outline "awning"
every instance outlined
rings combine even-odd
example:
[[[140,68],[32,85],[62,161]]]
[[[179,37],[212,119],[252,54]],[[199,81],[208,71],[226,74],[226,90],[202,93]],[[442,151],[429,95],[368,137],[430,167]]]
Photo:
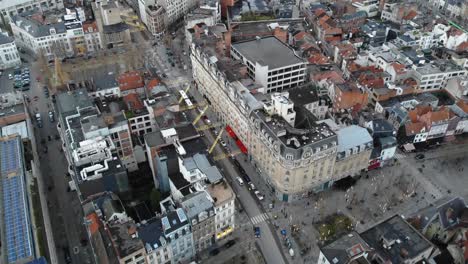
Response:
[[[233,130],[232,129],[228,124],[225,129],[232,138],[236,139],[237,137]]]
[[[380,162],[376,162],[376,163],[371,164],[373,165],[368,166],[368,170],[371,170],[376,169],[380,167]]]
[[[238,146],[242,153],[246,154],[248,153],[247,149],[242,142],[238,139],[236,142],[237,146]]]

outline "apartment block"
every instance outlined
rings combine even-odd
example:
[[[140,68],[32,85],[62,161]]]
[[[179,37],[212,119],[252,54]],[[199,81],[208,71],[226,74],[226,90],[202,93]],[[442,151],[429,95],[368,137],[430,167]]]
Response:
[[[240,60],[247,68],[247,74],[259,85],[263,85],[265,93],[277,92],[303,84],[306,78],[306,63],[299,57],[293,52],[295,51],[275,37],[265,37],[252,40],[234,43],[231,46],[231,55],[233,59]]]
[[[275,191],[278,198],[287,201],[311,190],[320,190],[331,186],[331,180],[337,147],[337,136],[325,125],[319,125],[312,121],[313,117],[306,109],[296,112],[294,105],[289,99],[287,93],[276,93],[259,100],[248,90],[258,88],[248,74],[242,74],[244,66],[228,60],[222,59],[218,60],[211,54],[209,49],[204,50],[202,45],[193,42],[191,55],[194,78],[201,93],[205,95],[211,104],[212,108],[226,128],[231,137],[235,138],[241,145],[243,150],[265,180]],[[240,82],[249,83],[253,83],[247,88]],[[310,126],[296,126],[296,124],[310,124]]]
[[[42,12],[50,10],[58,9],[59,10],[64,8],[63,0],[17,0],[11,1],[5,0],[0,2],[0,11],[5,20],[6,23],[10,22],[12,18],[16,15],[36,9]]]
[[[14,39],[7,36],[0,32],[0,70],[4,70],[8,68],[12,68],[21,65],[21,59]]]

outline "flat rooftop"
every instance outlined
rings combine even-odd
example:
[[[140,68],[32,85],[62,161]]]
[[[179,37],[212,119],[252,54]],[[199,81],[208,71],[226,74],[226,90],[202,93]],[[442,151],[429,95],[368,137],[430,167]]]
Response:
[[[428,249],[435,246],[430,242],[407,222],[398,215],[396,215],[382,222],[362,233],[361,232],[361,237],[368,243],[370,247],[375,249],[384,259],[393,263],[405,263],[407,259],[412,259]],[[384,246],[384,242],[392,245],[390,246]]]
[[[217,207],[222,204],[235,198],[235,195],[231,187],[224,181],[223,181],[216,184],[212,184],[208,185],[206,190],[214,200],[214,205]]]
[[[113,243],[119,253],[119,256],[122,258],[144,248],[142,240],[138,236],[132,237],[132,233],[136,233],[138,227],[134,223],[130,222],[120,224],[114,224],[109,227],[110,232],[115,243]]]
[[[232,48],[236,50],[249,61],[256,62],[264,66],[268,66],[270,70],[284,67],[295,64],[304,63],[304,61],[296,55],[292,49],[275,37],[271,36],[272,37],[266,37],[259,39],[244,41],[232,44]]]

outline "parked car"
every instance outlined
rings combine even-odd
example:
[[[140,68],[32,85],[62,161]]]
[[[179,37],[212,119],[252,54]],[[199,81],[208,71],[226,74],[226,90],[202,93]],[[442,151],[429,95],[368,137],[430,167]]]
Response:
[[[248,183],[249,189],[250,190],[255,191],[256,189],[255,185],[251,182]]]
[[[425,155],[423,154],[419,154],[415,156],[415,159],[420,160],[424,159],[425,157]]]
[[[250,177],[246,174],[244,170],[242,168],[243,176],[242,177],[244,180],[245,181],[248,183],[252,182],[251,181]]]
[[[13,75],[12,74],[8,74],[8,79],[11,80],[13,79]]]
[[[220,252],[218,248],[216,248],[212,250],[208,253],[212,256],[215,256],[219,254],[219,252]]]
[[[229,248],[236,244],[236,241],[234,240],[229,240],[225,245],[226,248]]]

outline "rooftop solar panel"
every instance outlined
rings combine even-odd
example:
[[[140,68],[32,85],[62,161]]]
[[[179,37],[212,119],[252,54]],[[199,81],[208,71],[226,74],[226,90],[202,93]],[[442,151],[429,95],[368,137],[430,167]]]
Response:
[[[33,246],[26,194],[25,177],[23,169],[22,148],[20,137],[13,138],[3,139],[0,142],[0,172],[3,203],[4,228],[6,236],[7,258],[9,262],[16,262],[20,260],[33,257]]]

